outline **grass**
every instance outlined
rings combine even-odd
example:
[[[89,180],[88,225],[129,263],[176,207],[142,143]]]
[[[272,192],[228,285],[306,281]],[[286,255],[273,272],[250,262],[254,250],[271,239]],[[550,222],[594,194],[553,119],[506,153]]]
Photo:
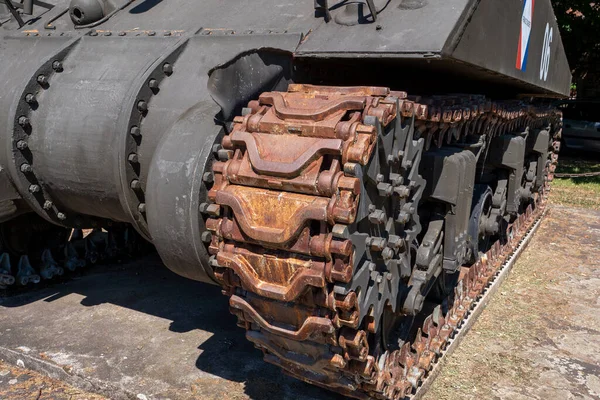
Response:
[[[552,184],[551,199],[553,203],[563,205],[594,209],[600,209],[600,175],[593,177],[569,178],[555,178]],[[600,172],[600,155],[590,153],[577,155],[571,154],[560,156],[556,173],[563,173],[574,174],[590,172]]]

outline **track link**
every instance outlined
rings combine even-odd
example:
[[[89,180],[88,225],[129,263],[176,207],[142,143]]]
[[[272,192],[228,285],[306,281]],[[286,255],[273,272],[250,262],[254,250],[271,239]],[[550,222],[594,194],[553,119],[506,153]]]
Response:
[[[499,271],[543,213],[546,189],[535,195],[531,204],[506,228],[506,240],[496,242],[475,264],[461,269],[460,278],[446,309],[438,305],[429,315],[424,311],[418,320],[422,324],[412,339],[397,348],[387,348],[380,343],[382,313],[401,313],[398,288],[410,277],[411,247],[421,230],[417,209],[425,181],[417,174],[421,152],[433,146],[441,147],[460,142],[475,134],[485,139],[520,129],[557,125],[560,117],[549,110],[534,109],[516,102],[494,103],[480,96],[451,96],[409,99],[406,93],[375,87],[324,87],[291,84],[287,92],[264,93],[235,118],[231,132],[223,138],[218,161],[213,164],[214,183],[208,195],[211,202],[201,205],[209,232],[211,263],[241,327],[247,330],[246,337],[264,352],[264,358],[298,379],[356,398],[402,399],[416,394],[473,309],[492,284]],[[548,183],[557,158],[553,152],[548,165]],[[367,186],[372,184],[379,196],[367,195]]]

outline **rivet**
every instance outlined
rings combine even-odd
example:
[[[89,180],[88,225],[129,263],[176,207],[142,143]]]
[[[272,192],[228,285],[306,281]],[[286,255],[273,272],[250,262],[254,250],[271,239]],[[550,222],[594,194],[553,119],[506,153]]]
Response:
[[[24,150],[28,148],[28,146],[27,142],[23,141],[24,140],[19,140],[16,145],[16,147],[20,150]]]
[[[173,68],[171,64],[169,63],[165,63],[163,66],[163,73],[169,76],[173,73]]]
[[[90,35],[91,36],[95,36],[93,37],[98,36],[98,32],[94,31],[95,32],[91,32]]]
[[[25,173],[29,173],[32,172],[32,169],[31,165],[27,163],[23,163],[20,167],[21,172]]]
[[[141,135],[141,131],[139,127],[135,126],[133,126],[130,131],[130,134],[134,136],[139,136]]]
[[[40,191],[41,190],[40,186],[36,184],[33,184],[29,186],[29,191],[32,193],[36,193]]]
[[[57,213],[57,218],[62,221],[66,220],[66,215],[64,213],[60,212]]]
[[[52,67],[56,72],[62,72],[63,70],[63,66],[62,62],[61,62],[57,60],[53,62]]]
[[[159,85],[158,86],[158,81],[155,79],[150,79],[150,81],[148,83],[149,88],[152,89],[158,89]]]
[[[107,36],[108,37],[112,35],[112,32],[104,32],[104,36]]]
[[[36,96],[30,93],[25,96],[25,101],[29,104],[35,104],[36,102]]]
[[[171,32],[169,31],[165,31],[163,35],[166,36],[171,36]]]
[[[139,180],[135,179],[131,181],[130,185],[131,189],[136,190],[140,190],[141,188],[141,182]]]
[[[51,209],[53,205],[52,201],[46,200],[43,205],[43,209],[45,210],[49,210]]]
[[[30,121],[28,117],[24,116],[20,116],[18,120],[19,125],[24,128],[29,127],[30,125]]]
[[[140,100],[137,104],[137,108],[140,112],[144,113],[148,111],[148,107],[147,103],[143,100]]]
[[[128,157],[128,161],[132,164],[137,164],[139,162],[139,158],[137,154],[135,153],[130,153]]]
[[[126,36],[126,32],[122,31],[121,31],[117,34],[120,36]]]
[[[37,82],[42,86],[47,84],[47,79],[45,75],[39,75],[37,78]]]
[[[148,34],[148,36],[155,36],[156,34],[156,32],[154,31],[150,31],[146,34]]]
[[[146,204],[144,203],[140,203],[138,207],[138,211],[141,213],[146,213]]]

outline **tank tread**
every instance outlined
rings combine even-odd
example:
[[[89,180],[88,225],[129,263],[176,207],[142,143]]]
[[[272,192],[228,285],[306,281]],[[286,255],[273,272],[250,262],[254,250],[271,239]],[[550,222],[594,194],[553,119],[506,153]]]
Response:
[[[506,229],[506,243],[497,242],[473,266],[463,267],[448,310],[438,306],[420,316],[421,326],[413,340],[392,351],[378,345],[379,321],[385,307],[395,308],[396,294],[390,288],[398,283],[395,273],[382,274],[372,271],[369,288],[351,285],[361,271],[353,264],[359,239],[366,241],[367,253],[374,252],[388,260],[403,260],[420,229],[415,211],[424,182],[416,172],[422,149],[458,142],[475,133],[488,138],[518,129],[547,127],[560,117],[550,109],[537,109],[514,102],[492,102],[481,96],[468,95],[409,98],[406,93],[377,87],[328,87],[291,84],[287,92],[263,93],[257,101],[252,101],[234,121],[233,128],[223,139],[218,161],[213,164],[214,184],[209,193],[210,202],[201,206],[211,235],[209,250],[213,267],[240,327],[247,329],[246,337],[263,351],[265,360],[282,368],[286,373],[299,379],[354,398],[401,399],[414,396],[469,314],[533,224],[541,217],[545,204],[545,189]],[[368,177],[361,173],[372,167],[369,160],[381,156],[376,150],[394,124],[403,132],[410,132],[414,157],[409,160],[403,146],[385,154],[383,164],[395,165],[403,179],[387,184],[375,174],[380,198],[369,200],[380,205],[388,197],[399,198],[395,205],[399,212],[396,218],[404,227],[404,233],[412,241],[391,245],[374,236],[356,236],[358,219],[363,217],[377,225],[381,210],[369,206],[366,214],[360,200]],[[369,290],[379,291],[377,304],[367,302]],[[548,164],[548,183],[557,158],[553,155]]]
[[[44,221],[31,224],[29,220],[20,218],[6,223],[21,231],[27,231],[28,237],[26,241],[34,246],[23,243],[27,248],[16,250],[1,241],[0,262],[0,290],[26,290],[43,281],[49,281],[92,265],[113,262],[134,257],[142,251],[145,241],[130,227],[109,227],[105,230],[98,228],[88,230],[76,229],[71,230],[50,225]],[[11,231],[5,232],[3,228],[2,235],[11,235]]]

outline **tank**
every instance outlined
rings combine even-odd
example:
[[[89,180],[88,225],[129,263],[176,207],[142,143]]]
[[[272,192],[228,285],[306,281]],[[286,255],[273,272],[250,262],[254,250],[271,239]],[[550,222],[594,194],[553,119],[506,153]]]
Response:
[[[400,399],[417,395],[473,310],[543,214],[559,151],[561,116],[548,99],[568,96],[571,76],[550,0],[399,0],[313,1],[55,0],[14,2],[2,0],[0,6],[0,286],[27,285],[97,261],[140,252],[142,238],[154,245],[166,267],[187,278],[221,286],[240,327],[268,361],[299,379],[354,398]]]

